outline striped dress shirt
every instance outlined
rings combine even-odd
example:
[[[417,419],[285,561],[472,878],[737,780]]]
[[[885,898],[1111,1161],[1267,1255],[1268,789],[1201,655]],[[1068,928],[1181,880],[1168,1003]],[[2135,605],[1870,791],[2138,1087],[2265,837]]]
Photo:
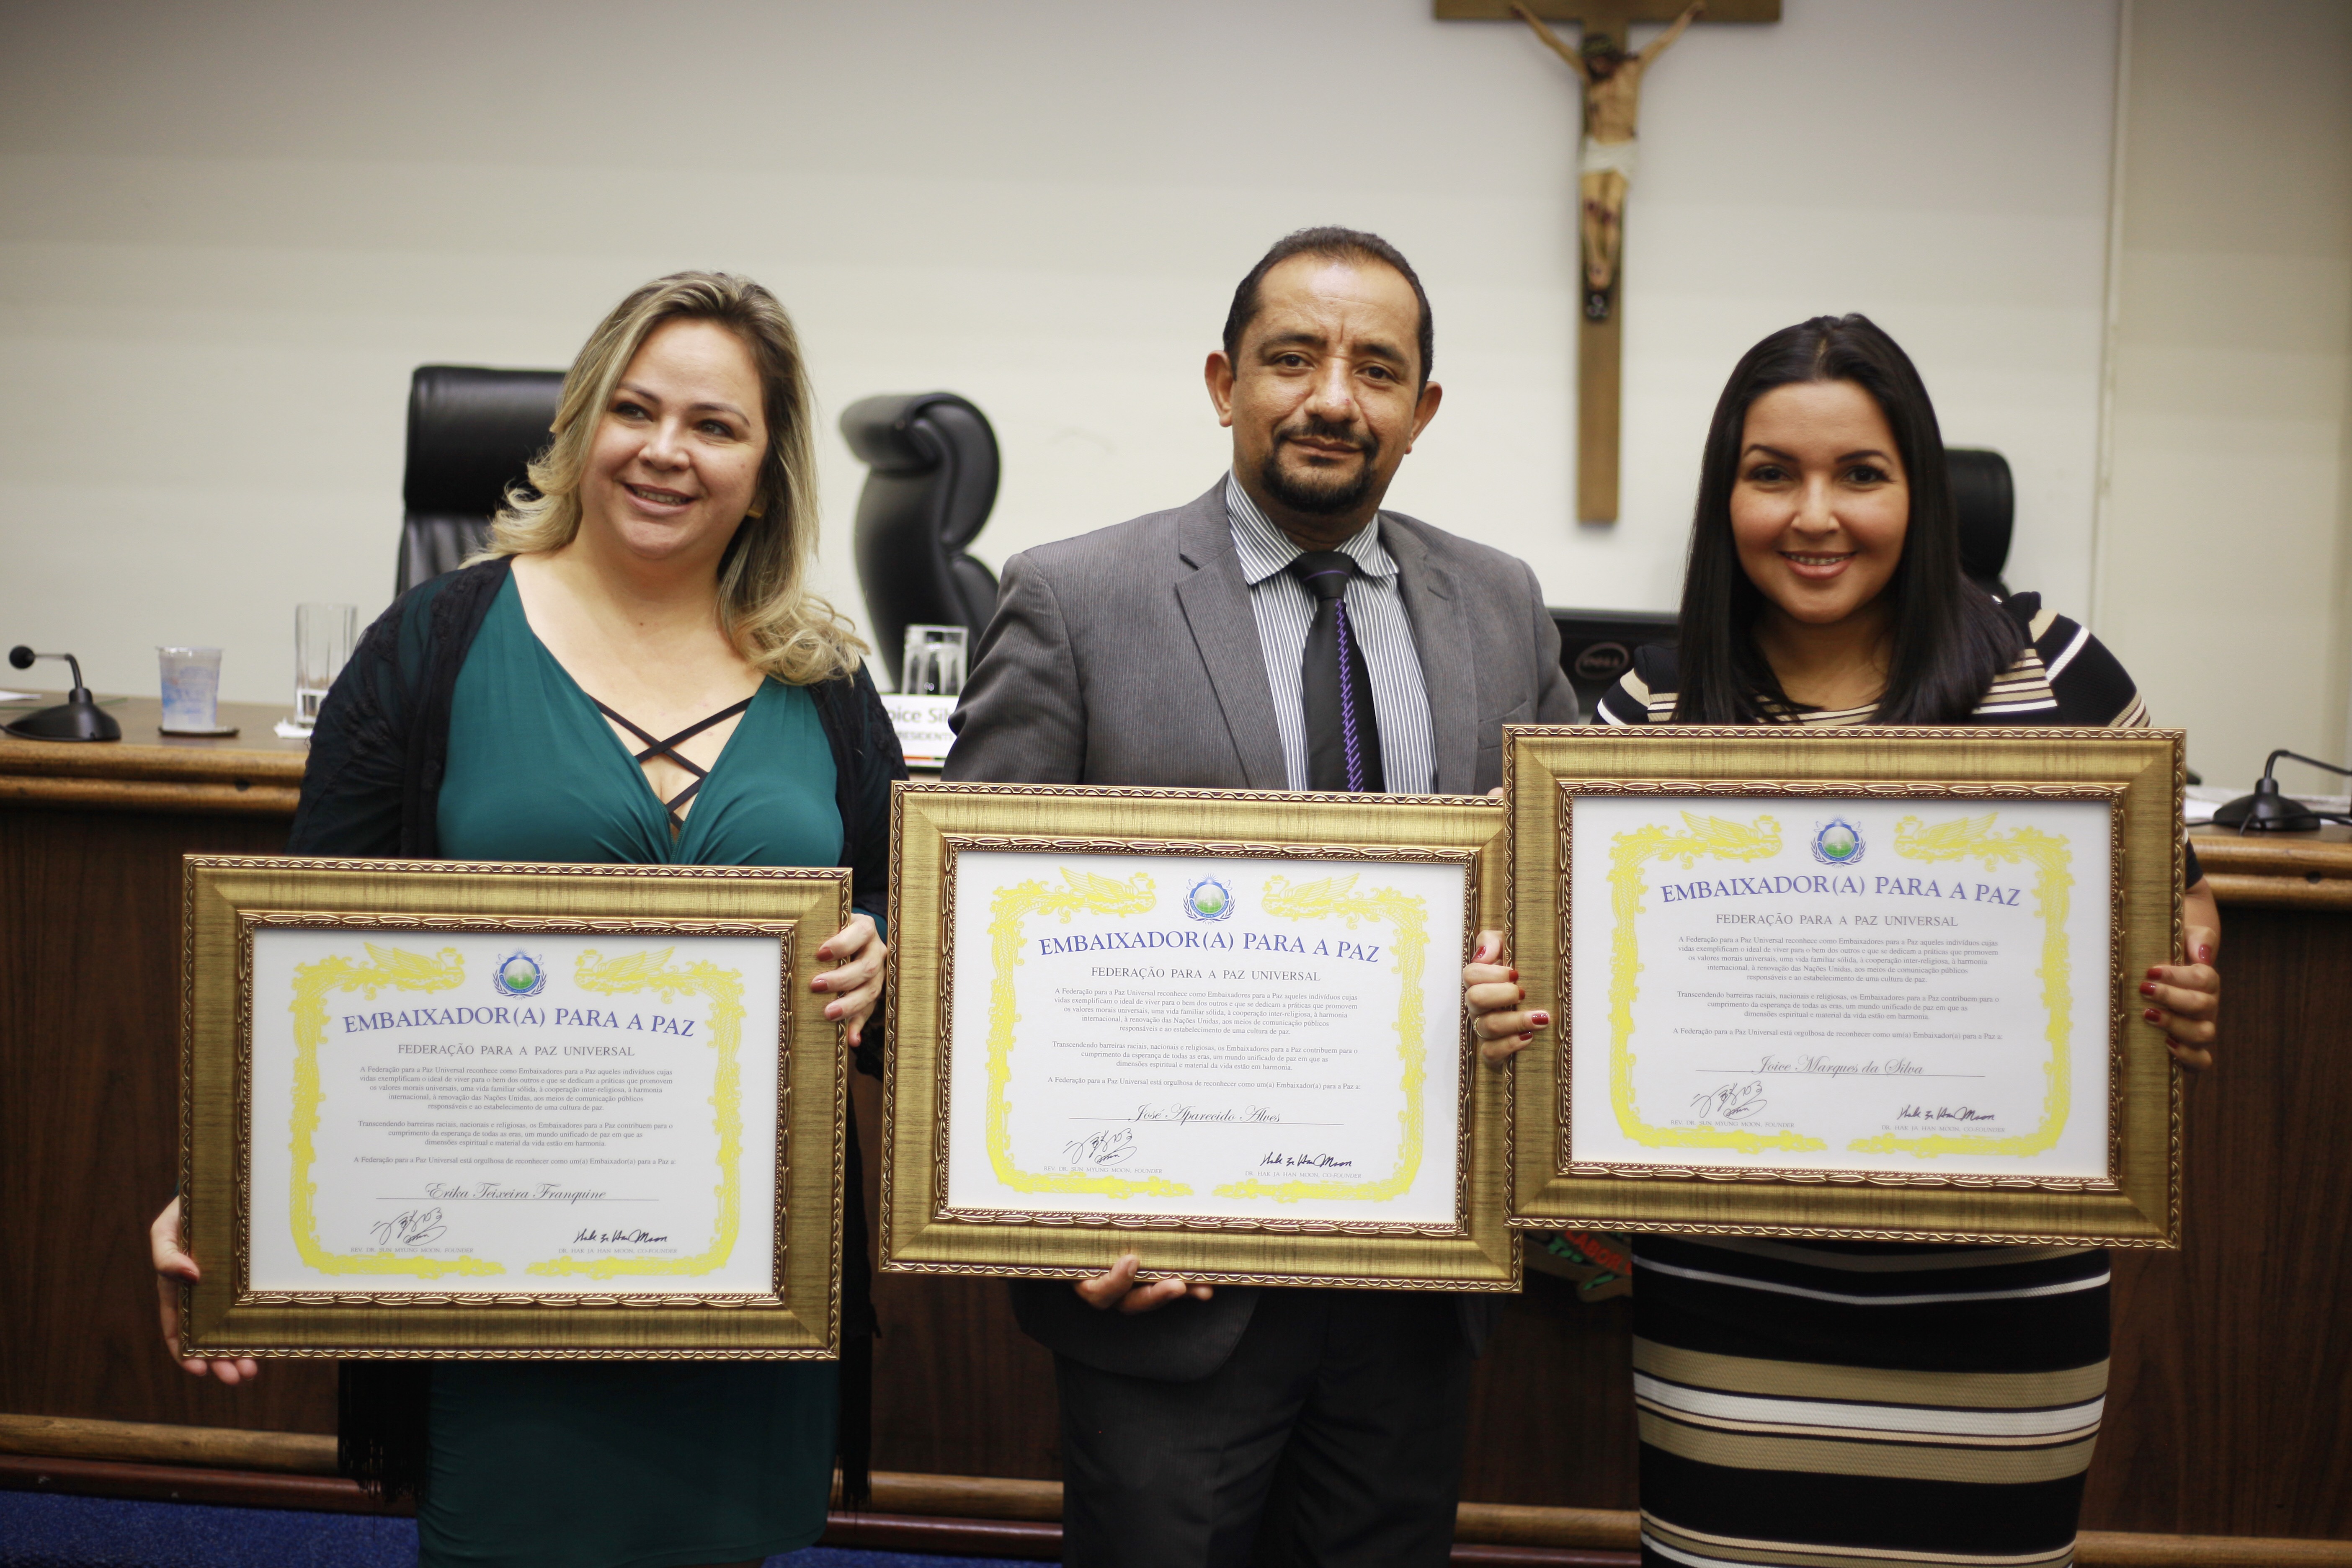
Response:
[[[1397,564],[1380,543],[1378,518],[1337,548],[1356,563],[1344,596],[1349,624],[1364,658],[1371,687],[1386,791],[1397,794],[1427,794],[1433,788],[1433,729],[1413,635],[1401,593]],[[1271,689],[1288,784],[1293,791],[1309,788],[1308,750],[1300,668],[1317,605],[1310,592],[1286,567],[1304,552],[1269,521],[1233,475],[1228,475],[1224,490],[1235,548],[1250,595]]]

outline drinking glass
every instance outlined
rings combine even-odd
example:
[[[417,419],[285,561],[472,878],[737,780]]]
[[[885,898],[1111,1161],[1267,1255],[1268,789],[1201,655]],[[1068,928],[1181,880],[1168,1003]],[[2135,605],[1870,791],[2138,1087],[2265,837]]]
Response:
[[[162,708],[161,729],[169,733],[207,734],[219,732],[217,702],[221,649],[217,647],[158,647]]]
[[[320,705],[352,653],[356,639],[356,607],[349,605],[305,604],[297,606],[297,667],[295,687],[295,719],[305,728],[315,723]]]
[[[907,627],[900,687],[903,695],[959,695],[965,679],[967,629],[961,626],[911,625]]]

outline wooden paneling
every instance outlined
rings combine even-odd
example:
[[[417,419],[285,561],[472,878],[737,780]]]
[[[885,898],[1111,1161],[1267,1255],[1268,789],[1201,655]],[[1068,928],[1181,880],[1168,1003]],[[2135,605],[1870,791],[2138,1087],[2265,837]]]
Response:
[[[877,1355],[875,1465],[891,1470],[1055,1479],[1060,1477],[1058,1414],[1050,1354],[1017,1330],[1003,1282],[892,1274],[877,1279],[876,1300],[884,1332]]]
[[[332,1366],[282,1363],[268,1367],[257,1385],[235,1391],[188,1377],[163,1353],[144,1232],[176,1188],[180,856],[184,852],[276,853],[284,847],[285,819],[130,812],[0,809],[0,1211],[7,1238],[0,1266],[0,1411],[329,1432],[332,1427]]]
[[[1477,1502],[1622,1510],[1636,1507],[1635,1445],[1630,1341],[1631,1302],[1623,1297],[1592,1305],[1580,1302],[1568,1281],[1528,1269],[1523,1292],[1507,1302],[1496,1335],[1475,1368],[1463,1496]]]
[[[2344,1020],[2344,999],[2352,990],[2352,913],[2231,908],[2224,913],[2224,1031],[2215,1070],[2188,1091],[2183,1250],[2176,1254],[2116,1255],[2116,1347],[2106,1418],[2090,1482],[2085,1523],[2112,1530],[2352,1538],[2352,1182],[2345,1164],[2352,1146],[2352,1032]]]

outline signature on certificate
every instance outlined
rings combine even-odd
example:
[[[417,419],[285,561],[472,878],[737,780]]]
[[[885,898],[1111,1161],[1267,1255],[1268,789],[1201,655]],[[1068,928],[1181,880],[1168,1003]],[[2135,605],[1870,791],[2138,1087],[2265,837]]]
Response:
[[[1970,1122],[1994,1121],[1994,1113],[1966,1105],[1927,1107],[1916,1103],[1906,1103],[1898,1113],[1898,1120],[1953,1121]]]
[[[1221,1122],[1280,1123],[1283,1119],[1279,1113],[1268,1108],[1257,1106],[1240,1108],[1205,1108],[1191,1104],[1160,1105],[1147,1102],[1139,1106],[1132,1120],[1138,1122],[1170,1121],[1183,1124],[1197,1122]]]
[[[1117,1165],[1130,1158],[1135,1152],[1133,1131],[1130,1127],[1095,1132],[1065,1144],[1063,1158],[1070,1164],[1102,1168]]]
[[[1698,1119],[1708,1121],[1737,1121],[1754,1116],[1766,1109],[1768,1103],[1762,1093],[1763,1086],[1760,1079],[1743,1084],[1727,1084],[1692,1098],[1692,1107]]]
[[[438,1206],[427,1209],[410,1209],[372,1226],[369,1234],[374,1244],[381,1247],[413,1247],[427,1246],[446,1233],[442,1211]]]

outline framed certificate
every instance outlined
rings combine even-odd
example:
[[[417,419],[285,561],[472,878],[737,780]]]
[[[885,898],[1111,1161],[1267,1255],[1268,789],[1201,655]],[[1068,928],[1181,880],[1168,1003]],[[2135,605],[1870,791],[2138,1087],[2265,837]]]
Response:
[[[2179,1244],[2179,1107],[2174,1067],[2159,1034],[2137,1024],[2137,982],[2149,964],[2175,962],[2180,940],[2182,731],[2146,730],[1655,727],[1514,727],[1506,737],[1513,884],[1512,952],[1534,1006],[1549,998],[1557,1026],[1514,1063],[1511,1104],[1514,1226],[1869,1238]]]
[[[1082,1278],[1137,1251],[1144,1279],[1516,1290],[1520,1256],[1504,1216],[1503,1074],[1477,1068],[1463,1012],[1461,970],[1476,931],[1501,920],[1504,814],[1497,802],[1438,797],[901,783],[894,795],[893,944],[882,1235],[884,1270]]]
[[[810,986],[814,948],[848,919],[848,872],[831,869],[188,857],[185,861],[182,1145],[184,1237],[205,1275],[182,1293],[182,1342],[194,1355],[828,1360],[838,1354],[845,1045]]]

